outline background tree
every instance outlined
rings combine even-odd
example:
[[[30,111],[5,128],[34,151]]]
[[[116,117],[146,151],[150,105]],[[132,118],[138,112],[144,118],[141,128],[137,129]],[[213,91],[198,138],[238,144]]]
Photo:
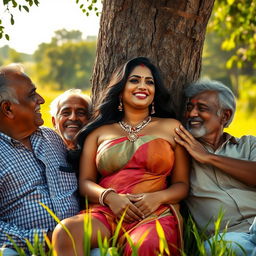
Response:
[[[170,90],[174,103],[175,110],[179,110],[181,104],[183,87],[189,82],[199,78],[201,67],[201,61],[203,45],[205,37],[207,23],[210,17],[214,2],[214,0],[195,0],[191,1],[183,0],[176,1],[142,0],[104,0],[99,33],[96,60],[92,80],[92,89],[94,97],[102,90],[108,81],[109,76],[118,65],[131,58],[139,56],[145,56],[150,58],[161,70],[166,84]]]
[[[181,91],[187,82],[197,79],[200,73],[202,50],[207,22],[212,11],[214,0],[195,0],[187,1],[183,0],[177,1],[137,0],[103,0],[103,8],[101,20],[101,27],[96,61],[92,80],[94,96],[103,89],[110,75],[115,67],[129,58],[141,55],[148,56],[161,68],[168,87],[172,91],[176,109],[181,100]],[[256,52],[255,47],[256,37],[255,28],[256,2],[245,0],[215,0],[213,16],[208,28],[216,30],[222,41],[222,50],[230,51],[226,67],[230,69],[227,72],[232,81],[233,88],[237,94],[240,90],[239,78],[241,71],[252,76],[255,74]],[[14,25],[13,9],[28,12],[34,6],[39,6],[39,0],[3,0],[1,11],[9,17],[10,23]],[[88,16],[91,10],[99,14],[96,4],[102,0],[75,0],[81,10]],[[63,30],[60,35],[56,35],[56,40],[60,42],[59,38],[63,39],[63,43],[69,41],[76,41],[76,34],[72,35]],[[8,40],[9,36],[5,33],[1,15],[0,22],[0,38],[5,36]],[[220,76],[218,71],[213,78]],[[55,52],[51,55],[61,56]],[[44,65],[50,61],[49,57]]]
[[[230,68],[235,65],[240,68],[250,63],[256,68],[256,52],[255,48],[256,44],[256,1],[246,0],[216,0],[214,7],[213,17],[209,25],[209,31],[215,30],[222,38],[222,49],[228,51],[233,51],[234,55],[233,53],[230,57],[227,64],[228,68]]]
[[[20,53],[6,45],[7,46],[3,46],[5,47],[0,48],[0,66],[3,65],[7,64],[7,62],[23,62],[32,61],[32,56],[28,54],[22,53]]]
[[[82,33],[79,31],[68,31],[63,29],[56,32],[50,43],[44,43],[40,45],[34,55],[36,63],[36,69],[40,80],[44,83],[50,84],[57,89],[63,90],[69,88],[77,88],[86,89],[90,88],[90,79],[95,57],[96,41],[86,41],[82,40]]]

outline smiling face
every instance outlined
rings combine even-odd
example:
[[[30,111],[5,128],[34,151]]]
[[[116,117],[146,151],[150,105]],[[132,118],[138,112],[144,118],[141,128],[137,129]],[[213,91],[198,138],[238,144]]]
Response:
[[[132,108],[133,109],[148,109],[149,106],[153,101],[155,93],[155,86],[154,79],[150,70],[150,69],[143,65],[139,65],[141,66],[136,66],[133,70],[129,75],[122,94],[122,99],[125,111]]]
[[[63,98],[60,102],[58,106],[58,111],[56,117],[52,117],[52,121],[55,128],[59,132],[66,144],[70,147],[72,147],[74,137],[78,132],[84,126],[88,123],[88,104],[85,99],[77,95],[69,95]]]
[[[222,132],[223,128],[221,109],[219,105],[218,94],[214,91],[207,91],[200,93],[195,96],[191,98],[187,104],[187,107],[185,115],[186,119],[186,125],[189,132],[196,138],[207,137],[210,135],[214,136]]]
[[[24,74],[15,74],[10,77],[9,81],[9,85],[14,91],[17,96],[18,103],[12,103],[12,108],[14,115],[14,124],[16,128],[17,132],[32,134],[39,126],[43,125],[44,122],[41,115],[40,110],[40,105],[45,102],[43,98],[36,92],[36,87],[28,77]]]

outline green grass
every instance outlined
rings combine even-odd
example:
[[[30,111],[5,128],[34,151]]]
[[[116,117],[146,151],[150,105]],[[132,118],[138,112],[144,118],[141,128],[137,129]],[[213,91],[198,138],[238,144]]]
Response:
[[[199,231],[195,223],[190,215],[184,220],[184,251],[181,251],[181,256],[205,256],[206,254],[204,244],[204,240],[206,237],[204,233]],[[230,248],[231,244],[223,239],[223,236],[220,238],[220,225],[224,216],[222,211],[220,210],[217,220],[215,222],[215,231],[210,248],[212,256],[237,256]],[[98,233],[98,244],[102,256],[105,256],[108,251],[113,256],[119,256],[123,255],[123,245],[118,243],[118,238],[124,217],[125,211],[117,226],[115,233],[112,238],[108,241],[106,239],[102,240],[100,233]],[[48,253],[43,250],[45,241],[41,244],[36,234],[33,244],[27,240],[26,241],[30,254],[38,256],[56,256],[52,246],[48,239],[45,237],[49,249]],[[92,232],[92,228],[90,214],[86,214],[84,221],[84,248],[85,256],[90,255],[90,240]],[[154,255],[159,256],[170,255],[168,246],[163,229],[160,223],[156,220],[156,227],[159,238],[159,251]],[[137,245],[133,244],[131,239],[128,233],[125,233],[125,236],[132,249],[132,256],[137,256],[139,247],[140,245],[148,234],[146,231],[142,236]],[[39,204],[56,220],[56,224],[61,222],[48,207],[41,203]],[[24,256],[26,255],[23,249],[18,248],[10,236],[9,239],[20,256]],[[67,228],[61,223],[62,227],[71,239],[76,256],[77,255],[76,251],[75,242]],[[225,234],[226,230],[222,233]]]

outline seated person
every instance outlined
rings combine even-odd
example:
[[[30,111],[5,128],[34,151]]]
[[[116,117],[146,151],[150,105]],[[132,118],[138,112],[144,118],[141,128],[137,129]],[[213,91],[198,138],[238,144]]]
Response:
[[[74,215],[79,212],[79,206],[76,194],[77,188],[77,181],[75,173],[70,172],[71,168],[66,161],[66,157],[67,153],[66,148],[60,136],[51,129],[44,127],[40,127],[43,123],[40,111],[40,106],[44,104],[44,100],[37,92],[34,84],[19,65],[13,65],[0,68],[0,179],[0,247],[7,247],[0,250],[5,256],[7,250],[10,255],[18,255],[15,251],[10,248],[14,248],[13,243],[9,240],[8,236],[10,236],[18,247],[24,250],[27,255],[28,249],[26,244],[26,240],[33,244],[37,233],[40,243],[44,242],[44,234],[51,240],[52,232],[56,224],[52,216],[38,203],[41,202],[47,206],[56,214],[59,219],[63,219]]]
[[[132,250],[128,243],[123,240],[124,236],[123,230],[127,232],[135,245],[144,233],[148,232],[138,251],[139,255],[147,256],[156,254],[159,249],[159,237],[156,230],[156,220],[162,225],[171,255],[179,255],[182,247],[181,220],[175,206],[187,196],[189,188],[189,168],[188,157],[185,149],[174,141],[175,128],[179,127],[180,122],[176,120],[168,105],[169,96],[167,91],[163,85],[157,69],[147,58],[140,57],[131,60],[123,65],[114,73],[106,90],[103,94],[101,101],[95,110],[94,119],[88,126],[81,130],[78,136],[78,144],[82,150],[80,158],[80,178],[79,183],[80,193],[89,199],[92,218],[92,233],[91,244],[93,248],[98,247],[97,238],[97,232],[100,231],[103,238],[111,239],[119,221],[125,210],[126,212],[119,237],[120,244],[124,244],[123,255],[132,255]],[[62,222],[70,231],[74,238],[78,255],[84,255],[83,246],[83,228],[84,214],[88,214],[86,210],[81,214],[67,219]],[[71,240],[59,224],[53,233],[53,241],[57,255],[68,256],[74,255]]]
[[[256,215],[256,137],[250,136],[244,136],[240,138],[236,138],[227,133],[223,132],[224,128],[229,126],[235,114],[236,104],[235,98],[231,90],[220,82],[207,80],[202,80],[192,84],[185,89],[185,94],[188,99],[185,115],[187,131],[182,125],[177,131],[176,142],[185,147],[192,157],[192,170],[190,178],[191,188],[189,196],[186,201],[190,211],[199,228],[204,229],[210,237],[214,235],[214,222],[218,216],[221,208],[224,212],[224,217],[221,224],[221,232],[227,225],[227,232],[224,237],[225,241],[230,241],[230,246],[235,251],[236,255],[244,255],[239,245],[245,249],[247,255],[251,255],[256,245],[255,240],[252,240],[253,232],[250,235],[249,230]],[[210,249],[211,240],[205,243],[208,254],[211,254]]]
[[[90,118],[91,105],[91,101],[90,97],[82,93],[81,89],[69,89],[57,97],[51,102],[50,107],[50,111],[52,118],[52,122],[55,129],[60,135],[69,149],[75,149],[75,142],[74,140],[75,136],[80,130],[83,127],[87,124]]]

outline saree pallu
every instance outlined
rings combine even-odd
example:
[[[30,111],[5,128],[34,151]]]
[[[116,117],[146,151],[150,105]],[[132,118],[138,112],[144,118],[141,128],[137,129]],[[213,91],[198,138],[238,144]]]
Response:
[[[125,137],[118,138],[104,141],[98,148],[96,159],[96,164],[101,177],[99,185],[105,188],[113,188],[118,193],[124,194],[128,193],[133,194],[148,193],[163,190],[167,188],[167,183],[174,164],[174,152],[169,142],[161,138],[150,135],[141,135],[135,142],[131,142]],[[136,241],[145,230],[150,230],[148,237],[149,241],[139,249],[139,255],[154,255],[150,250],[150,246],[157,243],[159,244],[159,239],[155,229],[156,220],[158,220],[162,226],[172,255],[180,255],[179,249],[182,249],[182,232],[181,219],[177,207],[170,205],[161,205],[158,209],[149,216],[141,221],[137,221],[132,223],[122,223],[122,231],[119,237],[120,241],[124,241],[123,232],[127,232]],[[90,212],[104,223],[110,230],[114,234],[118,221],[112,212],[108,207],[97,205],[90,205]],[[129,256],[129,248],[126,248],[124,254]],[[103,215],[101,219],[100,214]]]

